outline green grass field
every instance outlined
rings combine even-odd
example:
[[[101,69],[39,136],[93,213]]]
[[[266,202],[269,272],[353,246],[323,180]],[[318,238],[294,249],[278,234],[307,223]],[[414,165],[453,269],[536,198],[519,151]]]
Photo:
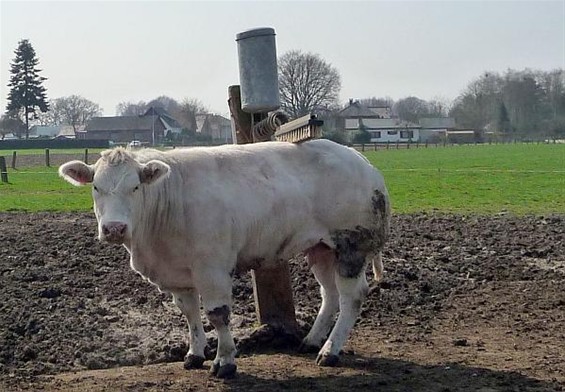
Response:
[[[511,144],[513,145],[467,145],[442,148],[423,148],[407,150],[385,150],[364,153],[371,162],[382,171],[388,186],[395,212],[404,213],[427,211],[491,214],[505,211],[520,215],[529,214],[565,213],[565,145]]]
[[[384,173],[395,213],[434,212],[491,214],[506,211],[517,215],[565,213],[565,145],[512,144],[504,145],[455,146],[442,148],[424,148],[405,150],[380,150],[376,152],[364,152],[368,159]],[[8,169],[10,184],[0,183],[0,211],[87,211],[92,209],[90,186],[74,187],[58,177],[55,168],[33,167],[14,170]]]

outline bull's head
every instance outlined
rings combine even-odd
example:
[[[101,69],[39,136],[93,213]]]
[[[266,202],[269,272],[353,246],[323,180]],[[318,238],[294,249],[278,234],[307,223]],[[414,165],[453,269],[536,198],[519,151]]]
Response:
[[[101,157],[94,165],[88,165],[80,161],[71,161],[60,166],[59,175],[72,184],[78,186],[92,183],[92,194],[94,202],[94,209],[98,224],[98,236],[100,240],[120,244],[128,244],[131,239],[134,222],[134,210],[143,208],[140,204],[139,198],[144,186],[153,186],[168,176],[170,168],[166,163],[158,160],[152,160],[145,163],[138,162],[131,153],[121,148],[108,150],[101,153]]]

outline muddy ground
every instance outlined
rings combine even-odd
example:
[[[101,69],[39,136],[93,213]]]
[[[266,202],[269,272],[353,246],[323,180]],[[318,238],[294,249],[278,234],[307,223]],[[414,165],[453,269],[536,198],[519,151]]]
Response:
[[[234,289],[235,303],[232,323],[241,353],[238,359],[238,377],[223,382],[207,375],[208,361],[203,370],[185,371],[182,364],[187,326],[168,295],[160,293],[130,269],[125,249],[97,242],[94,214],[36,214],[0,213],[0,390],[91,391],[185,391],[189,390],[236,391],[296,390],[439,391],[561,391],[565,389],[565,216],[530,217],[497,216],[467,217],[426,214],[393,217],[392,236],[385,253],[385,280],[373,286],[338,368],[318,368],[314,363],[315,354],[297,354],[293,347],[284,347],[281,340],[265,342],[252,333],[256,323],[251,282],[247,274],[236,277]],[[319,303],[318,284],[299,257],[291,263],[297,318],[305,329],[313,322]],[[207,326],[211,346],[215,343],[213,333]]]

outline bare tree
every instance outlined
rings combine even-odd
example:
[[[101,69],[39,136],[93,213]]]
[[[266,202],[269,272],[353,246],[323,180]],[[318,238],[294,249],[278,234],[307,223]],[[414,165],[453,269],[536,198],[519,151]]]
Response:
[[[281,108],[293,118],[299,117],[309,113],[325,109],[333,106],[337,103],[341,86],[341,78],[336,68],[322,59],[319,55],[294,50],[286,53],[278,59],[279,77],[279,85],[281,104]]]
[[[450,109],[451,101],[444,97],[435,97],[428,101],[429,115],[433,117],[447,117]]]
[[[394,105],[394,100],[390,97],[383,97],[379,98],[375,97],[370,97],[372,98],[366,98],[358,100],[360,104],[367,107],[385,107],[392,108]]]
[[[175,113],[179,108],[179,103],[174,99],[168,96],[162,95],[148,102],[147,107],[151,107],[162,108],[170,114]]]
[[[142,101],[136,102],[138,103],[127,101],[129,102],[122,102],[117,105],[116,110],[116,116],[136,116],[143,115],[147,110],[149,106],[146,102]]]
[[[179,107],[175,113],[171,113],[184,128],[190,131],[196,131],[197,126],[196,121],[196,116],[200,114],[204,114],[209,112],[209,109],[199,100],[195,98],[186,98],[180,103]]]
[[[6,135],[12,133],[19,137],[25,132],[26,126],[15,112],[8,112],[0,117],[0,140],[4,140]]]
[[[394,104],[393,111],[400,119],[414,123],[418,123],[419,119],[424,117],[429,116],[430,112],[429,104],[424,100],[412,96],[405,98],[399,100]]]
[[[100,115],[102,111],[99,105],[87,99],[77,95],[72,95],[67,97],[63,97],[55,99],[50,102],[50,110],[42,120],[43,123],[51,125],[72,125],[75,132],[78,127],[84,125],[93,117]]]

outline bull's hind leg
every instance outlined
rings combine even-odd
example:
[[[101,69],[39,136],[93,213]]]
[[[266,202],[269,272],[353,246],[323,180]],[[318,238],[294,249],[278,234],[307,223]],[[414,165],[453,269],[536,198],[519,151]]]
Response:
[[[353,327],[360,312],[361,306],[368,292],[368,284],[365,275],[366,259],[365,255],[360,252],[343,252],[339,253],[335,277],[335,281],[339,295],[339,315],[337,321],[326,342],[320,351],[316,360],[317,364],[324,366],[335,366],[339,359],[339,354]]]
[[[218,378],[229,378],[234,376],[236,372],[235,358],[236,350],[234,341],[229,328],[232,299],[231,295],[232,287],[232,283],[230,275],[224,271],[218,270],[212,270],[208,271],[201,271],[202,275],[195,277],[198,282],[204,308],[210,322],[216,330],[218,337],[217,353],[210,372]]]
[[[326,247],[318,247],[307,253],[308,260],[316,279],[320,285],[320,290],[322,299],[322,303],[319,312],[311,329],[303,341],[299,351],[304,352],[318,352],[322,345],[335,321],[335,316],[339,307],[339,294],[335,282],[335,251]]]
[[[205,356],[204,352],[206,344],[206,338],[200,314],[200,305],[198,292],[194,289],[185,290],[173,293],[174,302],[180,309],[187,319],[189,328],[189,334],[190,338],[189,343],[190,347],[185,359],[184,367],[187,369],[200,368],[205,360]]]

